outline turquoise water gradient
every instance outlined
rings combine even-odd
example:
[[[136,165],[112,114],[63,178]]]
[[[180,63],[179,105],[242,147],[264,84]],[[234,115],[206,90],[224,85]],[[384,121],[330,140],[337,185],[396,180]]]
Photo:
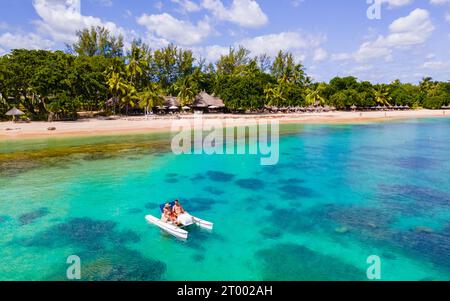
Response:
[[[65,280],[67,267],[66,260],[72,253],[81,257],[83,280],[366,280],[367,257],[378,254],[382,261],[382,280],[450,280],[450,118],[353,125],[291,125],[282,127],[284,135],[280,138],[280,163],[274,166],[261,166],[258,156],[175,156],[169,150],[170,139],[165,135],[148,135],[0,142],[0,280]],[[192,228],[188,242],[179,241],[144,221],[145,214],[159,215],[158,204],[178,197],[191,213],[215,223],[215,229],[211,233]]]

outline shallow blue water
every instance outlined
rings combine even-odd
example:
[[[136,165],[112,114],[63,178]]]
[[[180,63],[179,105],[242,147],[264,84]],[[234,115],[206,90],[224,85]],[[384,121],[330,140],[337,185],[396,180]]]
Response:
[[[66,279],[66,258],[74,253],[82,260],[82,279],[93,280],[366,280],[367,257],[374,254],[381,258],[382,280],[450,280],[450,119],[424,119],[386,123],[374,123],[359,125],[291,125],[281,127],[284,134],[280,140],[280,162],[274,166],[261,166],[258,156],[176,156],[169,152],[170,138],[165,135],[139,135],[135,136],[58,139],[0,143],[0,280],[33,280]],[[216,224],[213,233],[190,229],[190,239],[184,243],[166,235],[143,220],[146,214],[158,215],[158,204],[178,197],[189,211]]]

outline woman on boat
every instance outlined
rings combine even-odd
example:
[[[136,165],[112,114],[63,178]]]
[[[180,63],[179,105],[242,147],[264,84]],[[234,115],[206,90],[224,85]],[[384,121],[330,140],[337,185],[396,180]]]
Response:
[[[164,222],[176,221],[176,216],[175,218],[171,207],[169,203],[165,204],[162,215],[161,220]]]

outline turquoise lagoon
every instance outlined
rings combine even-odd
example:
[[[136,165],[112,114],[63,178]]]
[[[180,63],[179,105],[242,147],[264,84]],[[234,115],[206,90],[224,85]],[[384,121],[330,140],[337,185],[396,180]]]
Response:
[[[258,156],[240,156],[174,155],[169,151],[170,136],[165,134],[31,140],[0,143],[0,280],[66,280],[67,256],[75,254],[81,258],[83,280],[366,280],[367,259],[371,254],[381,257],[382,280],[450,280],[450,118],[349,125],[283,125],[280,141],[280,163],[273,166],[261,166]],[[180,241],[165,234],[144,220],[146,214],[159,215],[158,204],[178,197],[187,209],[199,217],[216,222],[212,233],[192,228],[188,242]]]

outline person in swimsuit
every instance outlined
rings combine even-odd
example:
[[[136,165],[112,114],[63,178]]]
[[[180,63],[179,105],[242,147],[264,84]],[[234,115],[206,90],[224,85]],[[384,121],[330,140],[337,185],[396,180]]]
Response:
[[[178,200],[175,200],[174,203],[174,205],[172,209],[174,215],[176,219],[181,215],[185,213],[186,213],[184,209],[180,204]]]
[[[173,221],[171,222],[176,221],[176,218],[174,218],[173,211],[170,205],[170,204],[166,203],[164,207],[161,219],[162,221],[167,223]]]

